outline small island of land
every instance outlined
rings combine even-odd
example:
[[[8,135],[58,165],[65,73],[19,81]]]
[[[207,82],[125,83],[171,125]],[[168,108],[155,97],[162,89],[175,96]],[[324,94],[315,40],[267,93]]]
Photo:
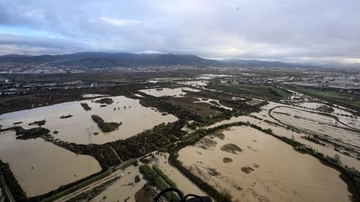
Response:
[[[59,118],[63,119],[70,118],[74,115],[69,114],[67,115],[63,115]]]
[[[16,139],[20,139],[24,140],[36,138],[46,135],[50,132],[48,129],[40,127],[36,127],[38,128],[33,128],[25,130],[26,129],[15,130],[17,131],[16,136],[17,136]]]
[[[46,121],[47,120],[40,120],[42,121],[37,121],[27,124],[30,125],[36,125],[40,126],[45,125]]]
[[[98,126],[102,131],[103,132],[110,132],[118,129],[119,126],[122,125],[122,122],[119,123],[115,122],[104,122],[104,121],[100,116],[96,115],[93,115],[91,116],[94,121],[95,122],[96,122]]]
[[[111,104],[115,101],[114,100],[110,98],[101,98],[103,99],[96,100],[95,103],[106,104],[110,105]]]
[[[87,111],[91,110],[91,106],[90,108],[89,105],[86,103],[80,103],[82,107],[83,107],[85,111]]]

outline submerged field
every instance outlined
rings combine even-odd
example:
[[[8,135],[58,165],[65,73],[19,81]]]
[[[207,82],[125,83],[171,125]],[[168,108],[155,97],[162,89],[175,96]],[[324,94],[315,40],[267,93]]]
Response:
[[[15,132],[4,132],[0,134],[0,157],[3,161],[8,162],[18,182],[25,192],[27,197],[30,197],[46,193],[56,189],[61,186],[79,180],[97,172],[101,170],[101,168],[99,164],[93,157],[81,155],[77,155],[65,149],[59,147],[47,142],[42,139],[20,140],[15,139]]]
[[[64,141],[82,144],[89,144],[89,135],[87,129],[92,127],[91,132],[94,133],[98,133],[98,135],[92,135],[91,140],[92,143],[101,144],[114,141],[120,139],[125,139],[145,130],[153,127],[164,122],[166,123],[176,121],[176,117],[172,115],[163,115],[153,109],[144,107],[139,102],[139,100],[130,99],[123,96],[119,96],[115,97],[109,97],[115,102],[102,108],[100,103],[95,103],[96,99],[64,103],[50,106],[21,111],[0,115],[0,118],[2,122],[3,128],[12,127],[17,122],[22,122],[16,126],[21,126],[25,129],[35,127],[27,125],[35,121],[46,120],[44,127],[52,131],[58,131],[58,133],[53,136]],[[99,129],[91,117],[93,115],[98,115],[107,122],[123,122],[119,129],[112,132],[104,133]],[[81,103],[86,103],[92,109],[86,112],[81,105]],[[69,114],[73,116],[69,118],[61,119],[60,117]]]
[[[343,148],[336,148],[345,152],[351,153],[356,152],[352,155],[356,158],[359,153],[360,155],[360,137],[359,132],[351,130],[348,126],[336,120],[335,117],[318,114],[314,112],[297,109],[286,107],[279,107],[273,109],[270,114],[277,119],[283,123],[297,128],[307,132],[330,142],[334,143],[339,146]]]
[[[329,90],[325,91],[308,88],[306,88],[298,86],[290,86],[292,90],[294,90],[301,93],[320,99],[330,102],[333,102],[334,104],[338,104],[346,106],[352,109],[359,110],[360,108],[360,101],[358,100],[358,96],[353,95],[339,92],[337,91],[333,91]],[[352,99],[355,97],[357,99]]]
[[[104,179],[58,200],[65,201],[73,197],[81,197],[93,191],[97,193],[88,201],[135,201],[135,194],[145,197],[144,190],[145,180],[137,167],[131,166],[123,172],[118,166],[130,159],[140,159],[145,155],[160,152],[149,162],[149,166],[156,165],[186,194],[191,193],[207,195],[199,186],[184,175],[182,170],[169,165],[169,154],[177,155],[176,146],[192,144],[178,151],[179,159],[187,169],[224,195],[231,196],[234,201],[350,201],[351,195],[345,182],[339,176],[341,172],[323,164],[317,159],[309,155],[298,152],[293,147],[270,135],[250,127],[253,124],[314,149],[319,153],[332,157],[338,154],[343,165],[360,169],[360,161],[356,159],[356,152],[344,153],[349,149],[357,150],[360,144],[359,133],[355,130],[359,124],[345,110],[337,109],[329,116],[316,113],[317,104],[307,103],[295,106],[273,102],[265,102],[260,96],[279,101],[289,97],[290,93],[272,86],[262,85],[214,85],[210,91],[201,87],[207,81],[187,81],[175,82],[200,88],[180,87],[168,88],[160,85],[149,88],[145,87],[123,96],[110,96],[100,102],[98,96],[106,96],[95,92],[86,96],[87,100],[70,102],[0,115],[2,128],[20,126],[26,129],[38,127],[29,123],[45,120],[43,127],[49,129],[51,136],[64,142],[56,140],[49,144],[51,138],[22,140],[15,139],[14,132],[0,133],[0,158],[9,164],[21,186],[28,196],[36,196],[100,171],[100,165],[104,168],[110,168],[111,174]],[[207,135],[206,130],[229,123],[240,122],[248,126],[233,126]],[[117,122],[114,132],[102,132],[95,121],[103,123]],[[303,138],[311,133],[327,138],[330,142],[323,142],[325,145]],[[104,185],[107,180],[114,180],[101,191],[96,191],[96,186]],[[92,154],[99,162],[88,156],[74,154]],[[87,146],[90,142],[96,144],[93,148]],[[53,144],[66,147],[74,153]],[[214,90],[221,90],[232,93],[222,93]],[[201,134],[207,136],[197,141]],[[247,97],[239,97],[245,93]],[[137,175],[141,180],[135,180]]]
[[[295,151],[288,145],[264,133],[248,127],[232,127],[228,130],[223,131],[224,139],[222,140],[216,137],[205,137],[210,139],[216,143],[211,146],[201,142],[193,146],[189,146],[179,151],[179,160],[183,162],[187,168],[207,182],[216,187],[216,189],[226,192],[232,196],[233,200],[244,201],[332,201],[350,201],[349,196],[351,195],[347,190],[346,184],[338,177],[340,173],[333,169],[323,165],[316,159],[308,155],[301,154]],[[222,151],[221,147],[227,144],[234,144],[239,147],[243,151],[234,153],[230,152]],[[230,161],[224,162],[224,158],[232,159]]]
[[[257,96],[262,97],[271,98],[269,99],[279,100],[284,99],[291,95],[290,93],[278,88],[276,88],[270,85],[258,85],[238,84],[232,84],[230,85],[214,85],[210,86],[211,89],[224,91],[227,92],[237,94],[244,94]]]

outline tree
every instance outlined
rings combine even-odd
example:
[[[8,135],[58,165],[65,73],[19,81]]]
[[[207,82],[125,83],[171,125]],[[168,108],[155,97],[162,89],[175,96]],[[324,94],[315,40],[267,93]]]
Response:
[[[341,164],[340,156],[337,154],[335,154],[334,157],[336,163]]]

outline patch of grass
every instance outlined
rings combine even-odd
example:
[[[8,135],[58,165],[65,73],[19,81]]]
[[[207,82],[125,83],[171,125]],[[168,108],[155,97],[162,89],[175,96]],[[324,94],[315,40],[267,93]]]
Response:
[[[120,167],[120,169],[124,170],[132,165],[136,164],[137,162],[137,160],[133,158],[130,159],[122,164]]]
[[[246,94],[255,96],[268,98],[276,100],[284,99],[291,95],[287,92],[270,85],[258,85],[238,84],[233,84],[231,85],[213,85],[209,87],[212,89],[219,90],[231,93],[238,94]]]
[[[165,182],[172,187],[176,188],[177,187],[176,183],[171,180],[158,166],[154,165],[153,166],[153,170],[158,173]]]
[[[300,93],[314,97],[320,99],[330,102],[359,111],[360,109],[360,101],[355,101],[351,99],[356,95],[354,95],[348,94],[339,92],[339,91],[326,90],[326,91],[316,89],[300,87],[298,86],[290,86],[292,90],[294,90]]]

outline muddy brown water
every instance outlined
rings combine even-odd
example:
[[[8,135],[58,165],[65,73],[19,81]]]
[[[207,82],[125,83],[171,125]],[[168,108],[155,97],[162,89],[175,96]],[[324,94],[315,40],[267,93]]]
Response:
[[[360,170],[360,163],[357,159],[343,154],[336,151],[331,147],[324,147],[320,145],[311,142],[300,137],[307,135],[303,133],[297,133],[282,127],[275,126],[248,116],[241,116],[239,117],[233,117],[229,120],[226,120],[219,122],[207,127],[208,128],[216,127],[217,126],[228,123],[232,123],[240,121],[245,122],[249,121],[250,123],[255,124],[265,129],[270,128],[275,134],[280,136],[284,136],[288,138],[293,138],[297,141],[313,148],[319,152],[332,157],[336,154],[340,156],[341,161],[343,165],[348,165],[346,166],[357,168],[355,169]],[[257,113],[253,113],[251,114],[268,121],[278,122],[272,118],[268,114],[268,110],[274,107],[279,106],[288,106],[286,105],[270,102],[270,104],[263,107],[261,112]],[[316,129],[322,126],[319,124],[312,127],[312,128]],[[292,117],[288,117],[289,120]]]
[[[124,174],[124,176],[108,187],[101,193],[89,201],[92,202],[97,202],[101,201],[106,202],[120,201],[124,201],[127,199],[128,202],[135,202],[135,197],[134,197],[137,191],[141,189],[145,184],[146,182],[143,178],[139,171],[138,167],[131,166],[122,171],[123,170],[118,170],[115,172],[119,175]],[[141,181],[137,183],[133,182],[136,175],[139,175]]]
[[[92,156],[77,155],[67,150],[47,142],[40,138],[36,139],[22,140],[15,140],[15,132],[4,132],[0,134],[0,159],[5,162],[9,163],[10,167],[22,189],[25,191],[27,196],[30,197],[46,193],[56,189],[63,185],[76,181],[102,170],[99,164]]]
[[[249,127],[244,126],[242,127],[232,127],[228,130],[222,131],[225,135],[225,140],[214,138],[218,143],[213,150],[205,150],[199,147],[193,146],[189,146],[179,151],[179,159],[194,172],[199,174],[202,178],[220,190],[231,194],[234,200],[245,201],[332,201],[349,201],[349,195],[351,195],[347,190],[347,186],[339,177],[339,172],[322,164],[316,159],[309,155],[299,153],[293,150],[292,147],[282,142],[271,136]],[[221,146],[232,142],[244,150],[241,154],[232,154],[220,150]],[[214,169],[221,174],[216,176],[209,175],[209,167]],[[241,169],[243,167],[249,167],[254,170],[248,174],[244,173]],[[231,158],[233,162],[225,164],[222,159],[226,157]]]
[[[274,117],[278,119],[284,123],[301,129],[321,136],[325,136],[333,141],[336,141],[337,143],[353,149],[357,151],[360,144],[360,133],[343,129],[348,127],[338,122],[332,117],[330,117],[301,110],[285,107],[281,107],[274,109],[271,113]],[[342,126],[344,128],[338,128]]]
[[[174,116],[169,114],[165,116],[151,108],[143,107],[139,102],[139,100],[131,99],[121,96],[114,97],[110,97],[115,101],[112,104],[101,108],[99,103],[91,102],[98,99],[96,99],[64,103],[50,106],[37,108],[29,110],[24,110],[16,112],[0,115],[1,124],[5,128],[13,126],[13,123],[22,121],[23,123],[18,125],[27,129],[35,126],[29,126],[28,124],[32,122],[46,119],[46,123],[43,127],[47,128],[52,131],[59,130],[59,134],[54,134],[54,137],[68,142],[72,142],[80,144],[88,144],[90,140],[87,129],[92,127],[92,133],[96,132],[100,134],[96,135],[91,135],[91,143],[101,144],[121,139],[125,139],[143,131],[152,128],[156,125],[163,123],[173,122],[178,119]],[[123,124],[115,131],[107,133],[103,133],[97,126],[90,116],[94,114],[103,118],[105,122],[122,122]],[[80,104],[81,102],[86,103],[92,108],[90,111],[85,111]],[[67,115],[70,114],[74,117],[63,119],[59,119],[63,115]]]
[[[159,167],[171,180],[175,182],[180,190],[183,191],[184,195],[189,194],[194,194],[202,196],[206,196],[207,194],[201,190],[185,176],[176,168],[172,166],[168,163],[168,160],[169,154],[165,153],[167,154],[161,156],[157,156],[159,160],[156,163]]]

